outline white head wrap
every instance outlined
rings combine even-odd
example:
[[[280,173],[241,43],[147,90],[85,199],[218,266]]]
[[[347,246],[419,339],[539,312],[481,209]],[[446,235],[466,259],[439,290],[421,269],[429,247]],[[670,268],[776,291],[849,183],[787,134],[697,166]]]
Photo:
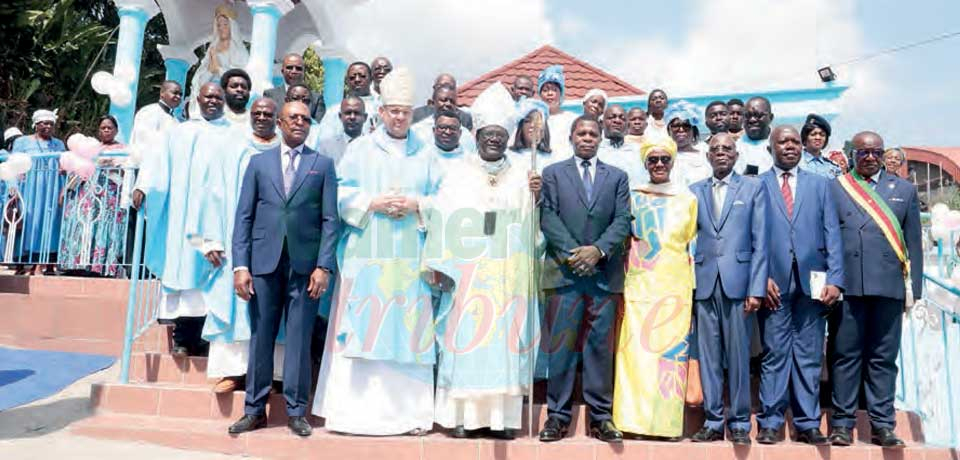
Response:
[[[52,111],[44,109],[39,109],[33,113],[32,118],[33,126],[36,126],[38,123],[46,121],[55,122],[57,118],[56,111]]]
[[[586,101],[595,96],[601,96],[605,103],[608,101],[608,97],[607,93],[603,90],[594,88],[588,91],[583,98],[583,101]]]
[[[515,117],[517,107],[510,93],[502,83],[497,81],[478,95],[472,105],[473,127],[476,132],[485,127],[496,125],[505,128],[508,132],[512,132],[517,121]]]
[[[4,131],[3,137],[3,141],[5,142],[14,137],[23,135],[22,131],[16,127],[11,127]]]
[[[405,67],[398,67],[384,77],[380,84],[380,94],[383,107],[392,105],[403,106],[408,106],[412,107],[414,103],[414,79],[413,75],[409,69]]]

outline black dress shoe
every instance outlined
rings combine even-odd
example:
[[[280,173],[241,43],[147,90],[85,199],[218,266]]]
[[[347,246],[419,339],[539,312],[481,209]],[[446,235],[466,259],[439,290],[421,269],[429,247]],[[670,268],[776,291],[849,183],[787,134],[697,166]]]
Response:
[[[543,429],[539,434],[539,438],[541,442],[552,442],[561,440],[567,433],[567,426],[558,420],[560,419],[550,417],[546,422]]]
[[[901,449],[905,447],[905,443],[897,437],[892,429],[886,428],[872,429],[871,442],[884,448],[897,449]]]
[[[841,427],[833,427],[829,439],[830,443],[834,446],[849,446],[853,444],[852,432],[849,428]]]
[[[820,446],[830,444],[830,440],[822,434],[819,428],[814,428],[812,429],[802,431],[797,434],[797,442]],[[759,443],[759,436],[758,441]]]
[[[291,416],[288,420],[288,426],[293,434],[303,437],[311,436],[312,432],[312,428],[304,416]]]
[[[502,430],[486,430],[488,436],[494,439],[501,440],[514,440],[516,437],[516,430],[510,428]]]
[[[721,441],[724,439],[724,435],[723,431],[718,430],[714,430],[707,427],[704,427],[696,433],[691,437],[692,442],[710,442]]]
[[[591,426],[591,436],[599,440],[610,443],[621,443],[623,440],[623,435],[610,420],[606,420]]]
[[[242,417],[236,422],[228,428],[228,434],[239,434],[266,427],[267,423],[267,419],[265,415],[251,415],[247,414]]]
[[[184,358],[189,355],[189,351],[187,347],[180,345],[174,345],[171,350],[172,356],[179,358]]]
[[[778,434],[777,430],[766,428],[761,428],[758,432],[756,439],[759,444],[770,445],[776,444],[778,441]]]
[[[749,431],[745,430],[731,430],[731,442],[735,445],[739,445],[743,446],[751,444],[751,440],[749,436]]]

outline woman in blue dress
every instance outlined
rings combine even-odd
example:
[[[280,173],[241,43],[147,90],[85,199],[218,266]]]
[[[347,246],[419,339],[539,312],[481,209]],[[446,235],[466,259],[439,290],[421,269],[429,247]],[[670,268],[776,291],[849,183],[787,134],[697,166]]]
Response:
[[[57,202],[65,177],[59,172],[59,154],[67,149],[62,141],[54,137],[55,125],[58,116],[52,111],[42,109],[35,111],[32,118],[35,134],[17,138],[12,147],[12,153],[25,153],[34,157],[32,168],[25,179],[21,180],[18,187],[23,200],[23,229],[19,236],[17,274],[40,274],[41,270],[46,274],[53,274],[56,260],[56,250],[59,242],[61,207]]]

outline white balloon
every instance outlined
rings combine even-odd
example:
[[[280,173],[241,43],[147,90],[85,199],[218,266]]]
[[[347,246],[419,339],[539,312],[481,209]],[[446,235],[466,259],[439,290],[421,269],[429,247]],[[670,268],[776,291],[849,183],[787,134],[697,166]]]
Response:
[[[24,174],[32,168],[32,161],[29,155],[22,153],[14,153],[9,156],[7,162],[8,168],[16,174]]]
[[[91,85],[97,94],[109,94],[110,89],[112,82],[116,80],[113,75],[104,71],[98,71],[91,78]]]
[[[109,94],[112,102],[119,106],[126,106],[132,102],[132,95],[129,87],[125,84],[117,82],[110,89]]]
[[[135,70],[132,65],[128,64],[124,64],[114,69],[114,75],[117,80],[127,83],[127,84],[132,83],[135,77]]]

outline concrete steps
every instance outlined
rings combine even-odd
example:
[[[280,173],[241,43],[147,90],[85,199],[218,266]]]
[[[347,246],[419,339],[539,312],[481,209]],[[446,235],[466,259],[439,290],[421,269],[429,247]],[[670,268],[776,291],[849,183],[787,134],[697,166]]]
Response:
[[[772,446],[735,447],[728,442],[695,444],[688,441],[670,442],[628,440],[618,447],[584,437],[573,437],[560,442],[548,444],[524,437],[509,442],[482,439],[456,440],[439,433],[423,436],[367,437],[338,435],[318,428],[311,437],[303,439],[292,435],[283,424],[273,423],[267,429],[232,437],[225,432],[227,424],[219,421],[123,414],[102,414],[70,426],[73,433],[93,437],[153,443],[173,447],[273,459],[303,459],[310,458],[408,460],[442,459],[447,460],[562,460],[566,459],[587,460],[625,459],[634,460],[713,460],[727,459],[748,460],[854,460],[944,460],[957,458],[957,451],[912,444],[902,451],[886,451],[878,447],[860,442],[848,448],[814,447],[788,442]]]

